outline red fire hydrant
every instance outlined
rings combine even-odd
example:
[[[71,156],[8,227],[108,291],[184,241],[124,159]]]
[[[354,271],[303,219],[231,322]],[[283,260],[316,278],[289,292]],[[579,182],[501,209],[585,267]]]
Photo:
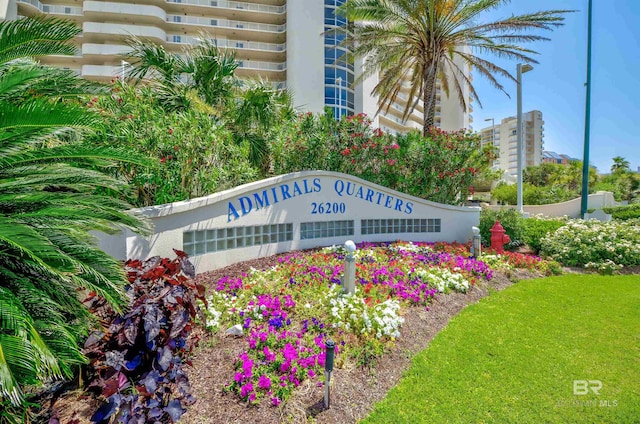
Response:
[[[509,236],[505,234],[505,231],[499,221],[496,221],[490,231],[491,233],[491,247],[495,252],[500,253],[504,253],[504,244],[511,241]]]

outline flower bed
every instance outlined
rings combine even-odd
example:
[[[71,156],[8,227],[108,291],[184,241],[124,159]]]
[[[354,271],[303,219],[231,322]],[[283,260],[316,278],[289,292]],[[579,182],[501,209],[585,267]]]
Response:
[[[207,297],[205,326],[211,331],[220,332],[234,326],[242,326],[247,344],[246,349],[237,356],[234,376],[226,383],[226,390],[251,403],[258,403],[265,397],[273,406],[281,403],[306,379],[316,379],[321,386],[326,341],[331,338],[336,344],[336,365],[340,367],[350,363],[361,365],[369,364],[386,351],[400,334],[404,311],[412,305],[428,309],[432,299],[440,293],[455,291],[464,292],[480,280],[490,280],[494,271],[484,262],[471,258],[467,245],[412,243],[399,242],[378,244],[362,243],[356,252],[356,293],[344,294],[340,282],[346,252],[340,247],[331,247],[312,252],[295,252],[278,258],[278,265],[265,270],[252,270],[239,276],[229,275],[212,282],[213,290]],[[536,257],[526,260],[523,254],[493,256],[494,263],[506,263],[510,266],[537,270],[544,261]]]

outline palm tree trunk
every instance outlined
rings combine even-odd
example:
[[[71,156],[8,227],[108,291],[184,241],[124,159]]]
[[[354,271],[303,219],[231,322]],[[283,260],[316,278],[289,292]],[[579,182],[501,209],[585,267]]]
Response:
[[[425,72],[423,76],[423,84],[424,88],[423,93],[423,136],[426,136],[430,127],[434,125],[436,102],[435,100],[436,88],[437,64],[433,64],[424,70]]]

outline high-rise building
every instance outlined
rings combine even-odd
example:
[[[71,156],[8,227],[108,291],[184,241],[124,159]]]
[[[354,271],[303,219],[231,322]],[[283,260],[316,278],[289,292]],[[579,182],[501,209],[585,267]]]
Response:
[[[517,176],[517,117],[513,116],[504,119],[498,124],[480,129],[481,143],[483,144],[490,143],[493,139],[493,143],[499,150],[499,156],[495,163],[498,168],[503,170],[514,176]],[[534,110],[522,114],[523,130],[523,137],[524,167],[529,166],[537,166],[541,164],[543,159],[544,122],[542,118],[542,112]]]
[[[127,52],[126,39],[135,36],[163,45],[168,52],[180,52],[201,42],[203,38],[214,39],[219,47],[233,50],[239,63],[236,75],[244,79],[258,78],[270,82],[276,87],[286,87],[292,91],[295,107],[302,111],[322,112],[326,106],[332,108],[336,116],[363,112],[374,120],[374,125],[390,132],[403,132],[410,128],[422,128],[422,107],[420,103],[405,123],[401,119],[407,92],[401,92],[388,111],[377,115],[378,99],[370,94],[376,83],[374,76],[353,87],[362,63],[349,61],[349,51],[338,45],[347,34],[340,29],[346,25],[344,18],[336,16],[335,9],[346,0],[255,0],[245,1],[209,0],[0,0],[0,19],[34,15],[42,13],[72,20],[83,29],[76,41],[78,48],[76,55],[71,57],[61,56],[42,58],[42,62],[75,70],[84,78],[107,81],[122,75],[126,65],[121,55]],[[435,124],[446,130],[470,128],[472,110],[464,111],[455,93],[449,98],[438,89]]]

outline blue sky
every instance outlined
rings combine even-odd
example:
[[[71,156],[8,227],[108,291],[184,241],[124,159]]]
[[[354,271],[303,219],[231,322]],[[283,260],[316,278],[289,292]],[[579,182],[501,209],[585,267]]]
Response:
[[[608,173],[614,156],[621,156],[630,162],[632,171],[638,169],[640,162],[640,0],[593,0],[592,43],[592,81],[591,104],[590,161],[602,173]],[[545,124],[545,149],[583,159],[587,58],[587,18],[588,0],[513,0],[510,4],[486,14],[480,21],[543,10],[568,9],[577,11],[566,15],[565,25],[543,33],[552,40],[527,44],[539,53],[533,70],[523,75],[523,112],[535,109],[542,111]],[[481,76],[474,74],[474,84],[483,107],[474,104],[473,127],[476,131],[492,125],[484,119],[494,118],[497,122],[504,117],[516,115],[516,84],[508,80],[500,80],[511,98],[493,87]],[[515,75],[516,62],[490,58]]]

